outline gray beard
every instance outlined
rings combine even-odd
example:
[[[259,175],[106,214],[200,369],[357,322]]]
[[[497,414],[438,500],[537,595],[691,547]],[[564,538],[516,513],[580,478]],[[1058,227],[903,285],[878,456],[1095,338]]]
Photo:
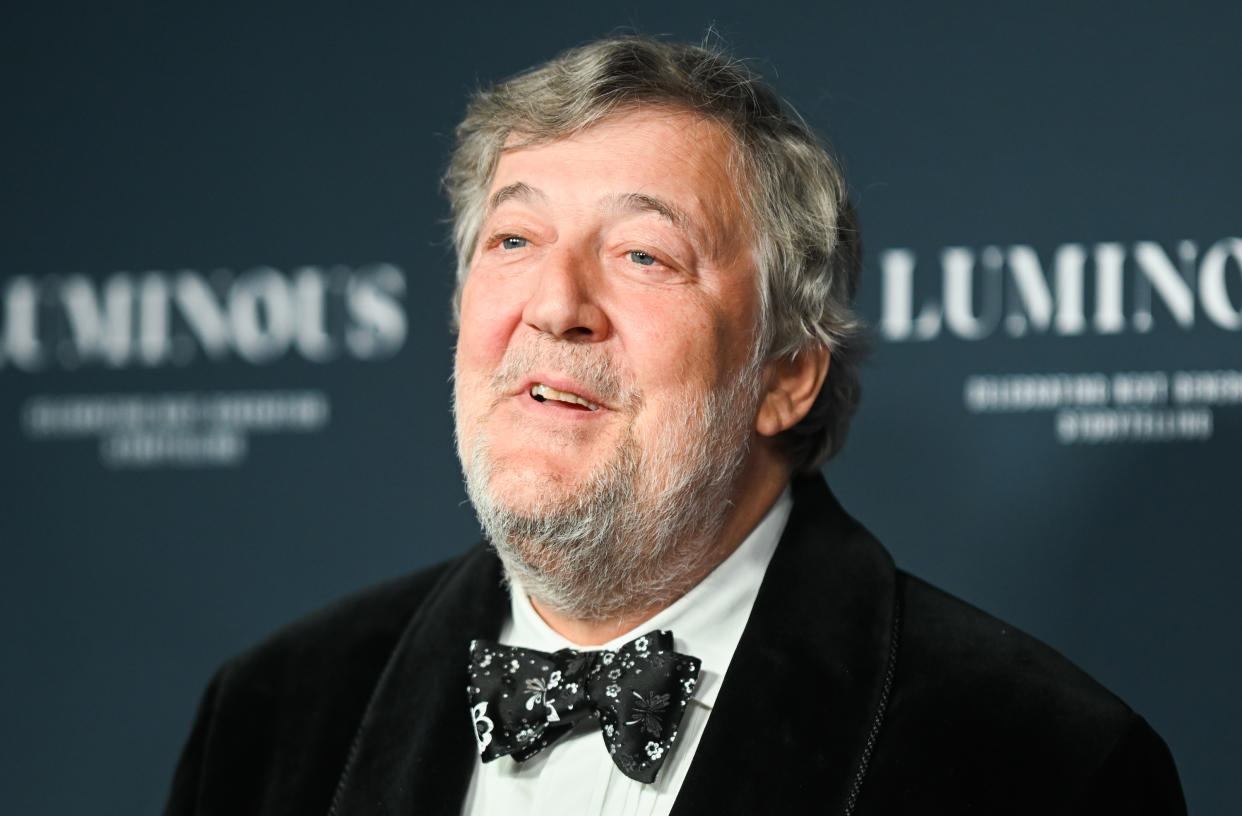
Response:
[[[666,606],[685,592],[702,573],[703,560],[717,541],[732,506],[731,495],[748,450],[760,380],[758,363],[753,363],[721,389],[695,395],[683,421],[662,422],[654,439],[644,447],[631,428],[613,456],[561,499],[520,510],[500,505],[491,489],[494,467],[485,433],[478,433],[468,457],[462,452],[467,491],[485,534],[502,560],[508,579],[552,611],[583,621],[614,619],[625,613]]]

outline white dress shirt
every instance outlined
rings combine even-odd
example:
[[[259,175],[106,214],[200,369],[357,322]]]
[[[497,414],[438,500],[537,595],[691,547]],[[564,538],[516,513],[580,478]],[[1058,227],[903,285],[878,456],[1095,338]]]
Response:
[[[765,572],[793,506],[788,486],[758,525],[726,560],[681,598],[638,627],[597,648],[611,650],[655,628],[673,631],[675,651],[700,658],[702,667],[693,697],[687,706],[676,744],[653,783],[647,785],[625,776],[613,763],[595,718],[584,719],[568,736],[521,764],[508,755],[489,763],[477,762],[463,809],[464,816],[542,816],[595,814],[613,816],[667,816],[684,779],[732,657],[749,616]],[[583,649],[552,630],[534,610],[527,595],[516,587],[511,593],[511,616],[501,630],[500,642],[552,653],[563,648]]]

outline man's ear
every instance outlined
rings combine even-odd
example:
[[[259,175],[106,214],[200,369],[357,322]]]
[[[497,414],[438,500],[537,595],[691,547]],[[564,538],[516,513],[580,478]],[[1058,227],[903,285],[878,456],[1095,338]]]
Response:
[[[770,361],[763,367],[764,393],[756,417],[755,427],[760,435],[772,437],[796,425],[810,410],[824,382],[830,363],[830,353],[826,347],[815,346],[800,350],[794,356]]]

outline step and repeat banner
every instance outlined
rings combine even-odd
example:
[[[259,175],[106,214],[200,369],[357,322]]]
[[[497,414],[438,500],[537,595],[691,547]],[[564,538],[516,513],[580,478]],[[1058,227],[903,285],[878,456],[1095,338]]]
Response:
[[[1224,2],[1143,12],[1121,2],[1004,12],[991,4],[918,9],[854,4],[687,5],[675,11],[637,2],[571,12],[542,1],[519,9],[491,2],[458,8],[182,9],[21,3],[4,11],[0,290],[0,613],[4,647],[1,785],[13,814],[158,812],[201,690],[214,667],[276,627],[352,591],[460,552],[478,538],[453,451],[450,404],[452,261],[438,180],[469,91],[591,38],[630,28],[699,42],[706,35],[751,60],[842,155],[861,211],[867,255],[860,305],[873,334],[863,404],[845,451],[825,472],[848,509],[881,537],[901,565],[1046,640],[1132,703],[1172,745],[1193,813],[1234,814],[1242,804],[1233,780],[1242,761],[1240,540],[1242,409],[1242,6]]]

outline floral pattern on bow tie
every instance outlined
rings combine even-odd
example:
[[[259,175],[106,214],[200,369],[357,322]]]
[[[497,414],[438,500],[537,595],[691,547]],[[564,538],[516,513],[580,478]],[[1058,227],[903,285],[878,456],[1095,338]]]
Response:
[[[594,718],[601,726],[602,737],[616,766],[625,774],[644,783],[653,781],[674,743],[687,704],[694,691],[701,661],[674,651],[671,632],[655,630],[611,651],[579,651],[566,648],[551,654],[480,640],[472,643],[468,690],[478,750],[485,763],[509,754],[519,762],[530,758],[570,732],[574,725],[585,718]]]

